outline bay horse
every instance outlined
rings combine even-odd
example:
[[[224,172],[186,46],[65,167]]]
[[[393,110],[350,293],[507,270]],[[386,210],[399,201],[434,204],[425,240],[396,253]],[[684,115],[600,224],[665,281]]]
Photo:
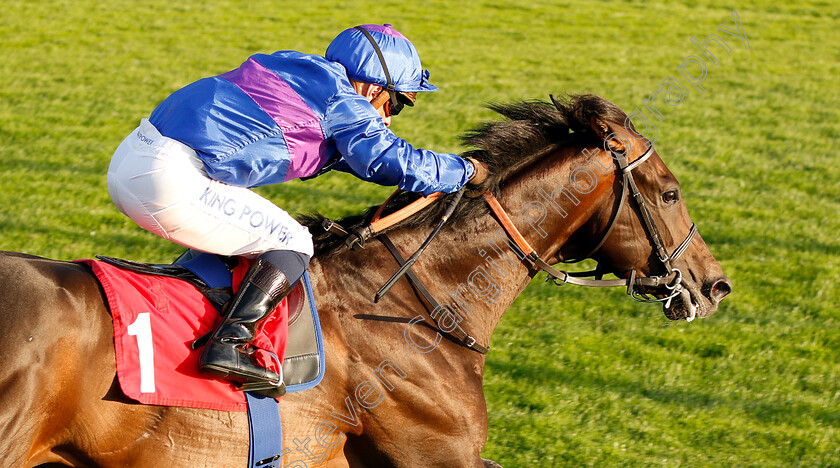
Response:
[[[373,301],[374,293],[400,265],[385,246],[371,239],[363,250],[348,250],[336,236],[318,230],[317,217],[307,220],[316,236],[316,255],[309,268],[324,332],[327,361],[326,377],[316,388],[282,398],[284,455],[280,467],[468,467],[499,466],[480,457],[489,431],[482,385],[485,355],[474,350],[487,344],[504,313],[536,273],[534,266],[518,256],[483,197],[464,198],[440,233],[412,268],[433,296],[448,306],[432,312],[441,320],[432,325],[419,294],[406,279],[401,279],[379,303]],[[534,251],[549,263],[589,256],[599,262],[599,274],[610,272],[623,279],[663,278],[663,287],[641,281],[632,295],[663,301],[665,315],[673,320],[710,316],[732,286],[690,220],[678,182],[646,140],[625,122],[626,114],[612,103],[593,95],[579,95],[560,102],[529,102],[491,106],[508,119],[482,125],[464,138],[474,148],[469,155],[487,162],[493,177],[490,189]],[[87,266],[15,253],[0,254],[0,357],[0,452],[4,466],[144,467],[247,466],[248,430],[246,414],[135,404],[124,396],[116,383],[113,329],[102,289]],[[438,203],[389,229],[387,236],[403,254],[413,252],[431,231],[446,203]],[[623,154],[635,178],[629,182],[615,166],[616,154]],[[371,212],[338,221],[346,227],[362,226]],[[662,248],[679,254],[663,259],[648,223],[652,222]],[[457,326],[469,333],[469,340],[454,339],[449,332]],[[405,194],[391,202],[389,208],[406,204],[413,195]],[[625,202],[625,194],[638,184],[638,198]]]

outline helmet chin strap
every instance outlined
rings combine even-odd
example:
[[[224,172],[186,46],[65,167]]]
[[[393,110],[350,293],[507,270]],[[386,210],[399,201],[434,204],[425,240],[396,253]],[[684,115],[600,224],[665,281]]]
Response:
[[[386,89],[382,89],[379,93],[371,102],[374,108],[378,110],[386,104],[390,99],[390,94]]]
[[[392,108],[396,108],[399,104],[397,98],[396,90],[392,80],[383,54],[378,44],[371,34],[366,29],[361,26],[356,26],[355,28],[363,33],[363,34],[369,41],[378,57],[384,72],[386,78],[387,86],[372,103],[377,110],[389,99],[392,101]],[[376,104],[380,98],[383,98],[383,102]]]

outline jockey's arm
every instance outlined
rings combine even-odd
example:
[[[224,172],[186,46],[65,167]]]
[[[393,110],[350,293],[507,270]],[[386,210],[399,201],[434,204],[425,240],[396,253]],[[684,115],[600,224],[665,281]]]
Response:
[[[351,173],[364,180],[387,186],[395,185],[404,190],[421,193],[428,195],[434,192],[455,192],[468,182],[474,171],[473,166],[467,161],[454,154],[434,152],[415,148],[389,130],[370,104],[361,97],[352,97],[336,100],[328,109],[324,130],[327,137],[333,139],[339,152],[343,155],[343,160],[335,165],[334,169]]]

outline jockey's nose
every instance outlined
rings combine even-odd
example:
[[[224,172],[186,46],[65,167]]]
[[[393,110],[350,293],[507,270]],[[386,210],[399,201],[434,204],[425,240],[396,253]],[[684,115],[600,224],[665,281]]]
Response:
[[[386,127],[390,127],[392,118],[390,115],[388,116],[383,117],[383,121],[386,126]]]

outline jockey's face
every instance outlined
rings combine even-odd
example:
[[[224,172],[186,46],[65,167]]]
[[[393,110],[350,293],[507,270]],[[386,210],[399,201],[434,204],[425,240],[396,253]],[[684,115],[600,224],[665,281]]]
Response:
[[[371,103],[380,93],[384,91],[383,87],[373,84],[351,81],[357,93],[358,93],[364,97]],[[376,109],[380,116],[381,116],[386,127],[390,127],[391,121],[391,116],[388,110],[389,106],[386,100],[384,104]]]
[[[385,123],[386,127],[390,127],[392,117],[389,111],[390,108],[388,100],[383,105],[376,109],[382,118],[384,123]],[[372,88],[374,87],[378,88],[382,91],[382,88],[378,86],[371,86]],[[367,100],[372,101],[376,96]]]

